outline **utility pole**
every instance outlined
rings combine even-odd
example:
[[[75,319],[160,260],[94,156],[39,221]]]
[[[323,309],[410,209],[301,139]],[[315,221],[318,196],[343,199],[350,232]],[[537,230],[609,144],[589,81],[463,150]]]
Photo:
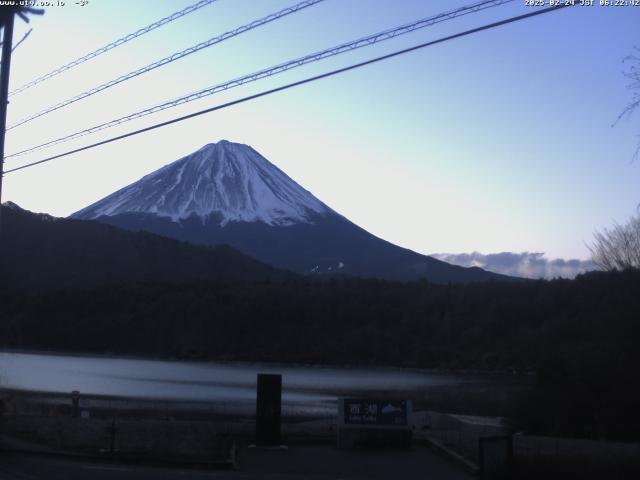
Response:
[[[0,65],[0,208],[2,201],[2,184],[4,172],[4,155],[7,111],[8,103],[8,92],[10,68],[12,49],[14,18],[14,14],[11,14],[6,17],[3,27],[3,34],[2,53]],[[1,207],[0,210],[0,239],[2,231]]]

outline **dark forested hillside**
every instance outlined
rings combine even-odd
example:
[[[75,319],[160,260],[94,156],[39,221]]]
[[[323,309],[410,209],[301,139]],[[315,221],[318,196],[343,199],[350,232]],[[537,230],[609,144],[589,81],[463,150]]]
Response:
[[[544,359],[553,357],[554,361],[597,357],[631,362],[640,333],[640,272],[630,271],[619,273],[590,273],[575,279],[521,283],[493,283],[444,286],[426,283],[404,284],[374,280],[336,279],[321,281],[292,277],[286,281],[245,284],[189,285],[143,285],[136,287],[114,287],[80,291],[64,290],[36,293],[2,293],[2,343],[6,346],[165,356],[337,363],[390,364],[407,366],[528,370],[541,364]]]
[[[13,204],[2,206],[2,233],[0,253],[0,287],[15,289],[28,288],[32,289],[89,287],[108,284],[131,285],[142,282],[180,283],[198,281],[250,281],[280,278],[287,275],[250,258],[230,247],[198,247],[182,242],[143,232],[132,232],[93,222],[63,219],[26,211]]]

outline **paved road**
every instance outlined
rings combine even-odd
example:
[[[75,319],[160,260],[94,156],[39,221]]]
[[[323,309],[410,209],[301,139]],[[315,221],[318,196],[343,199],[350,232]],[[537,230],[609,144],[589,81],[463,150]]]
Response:
[[[137,480],[172,480],[176,479],[189,480],[219,479],[224,480],[234,478],[229,476],[218,476],[217,472],[180,468],[153,467],[141,465],[126,465],[114,463],[88,462],[65,458],[31,455],[1,454],[0,459],[0,480],[105,480],[110,479]]]
[[[394,479],[467,480],[475,478],[464,473],[456,466],[422,446],[415,446],[411,451],[342,451],[329,446],[295,446],[283,451],[241,450],[238,457],[239,468],[235,470],[207,470],[178,467],[162,467],[143,465],[130,465],[92,461],[84,461],[55,457],[0,453],[0,480],[105,480],[109,479],[128,480],[255,480],[260,479],[273,480],[277,479],[290,480],[377,480]]]

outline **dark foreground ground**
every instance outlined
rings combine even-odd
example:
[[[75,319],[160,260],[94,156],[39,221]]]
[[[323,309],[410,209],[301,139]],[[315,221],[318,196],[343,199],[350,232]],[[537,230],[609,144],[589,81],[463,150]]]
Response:
[[[473,478],[462,471],[455,465],[435,454],[425,446],[417,445],[410,450],[359,450],[351,451],[339,450],[331,446],[304,445],[291,447],[286,450],[259,450],[243,448],[238,453],[236,470],[214,470],[182,467],[178,466],[160,467],[148,464],[131,464],[70,459],[62,457],[0,453],[0,480],[87,480],[120,479],[133,480],[214,479],[225,480],[282,479],[286,480],[301,479],[317,480],[334,479],[352,480],[403,479],[460,480]]]

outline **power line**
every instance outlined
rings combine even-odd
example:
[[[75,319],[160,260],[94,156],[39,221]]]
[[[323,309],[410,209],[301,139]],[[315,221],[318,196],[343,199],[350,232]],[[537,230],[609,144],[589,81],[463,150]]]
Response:
[[[201,0],[196,3],[159,20],[136,31],[118,39],[102,47],[49,72],[10,92],[9,96],[20,93],[38,84],[70,69],[134,39],[151,31],[176,20],[199,9],[217,1],[218,0]]]
[[[146,66],[130,72],[70,98],[29,116],[8,127],[8,131],[35,119],[107,89],[118,84],[185,57],[199,51],[279,19],[324,1],[325,0],[306,0],[299,3],[268,15],[264,17],[217,36],[181,51],[161,59]]]
[[[19,45],[27,39],[32,32],[34,28],[30,28],[23,36],[19,41],[14,44],[12,48],[12,52],[14,52]],[[2,46],[4,42],[2,41],[0,41],[0,47]]]
[[[514,1],[515,0],[485,0],[476,3],[397,27],[330,48],[234,79],[178,98],[158,105],[153,106],[101,124],[22,150],[7,156],[9,158],[18,156],[69,141],[106,129],[170,108],[197,100],[213,94],[278,74],[304,65],[387,40],[448,20]]]
[[[358,63],[304,79],[235,100],[163,122],[75,149],[34,162],[29,163],[6,171],[6,173],[14,172],[93,148],[156,129],[239,104],[322,79],[330,77],[414,51],[451,40],[529,18],[571,6],[571,4],[567,3],[534,11],[524,14],[444,37]]]
[[[30,28],[17,43],[13,46],[12,51],[12,52],[16,50],[18,46],[26,40],[32,32],[34,28]]]

